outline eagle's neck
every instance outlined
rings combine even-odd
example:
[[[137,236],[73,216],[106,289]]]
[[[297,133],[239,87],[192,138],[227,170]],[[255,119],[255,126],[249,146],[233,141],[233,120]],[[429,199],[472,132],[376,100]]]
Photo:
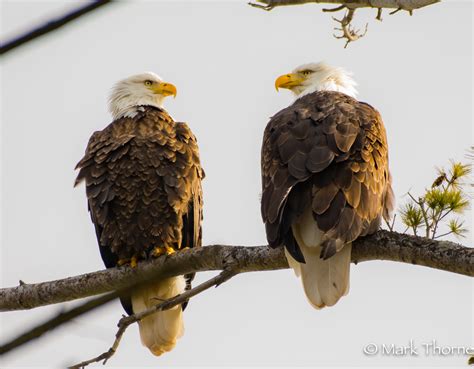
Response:
[[[301,97],[317,91],[333,91],[340,92],[355,98],[357,97],[356,82],[352,78],[350,74],[341,69],[334,69],[324,73],[319,73],[313,77],[308,85],[304,85],[292,91],[295,93],[297,99]]]
[[[153,106],[162,109],[162,106],[157,104],[140,104],[142,105],[138,105],[127,107],[121,110],[118,110],[116,113],[112,113],[113,119],[114,120],[116,120],[122,118],[133,118],[139,113],[144,111],[144,106]]]
[[[163,105],[164,96],[159,95],[147,96],[141,96],[139,97],[131,95],[125,91],[122,92],[119,90],[110,97],[109,104],[109,110],[112,115],[114,120],[125,117],[129,118],[133,118],[138,114],[140,107],[145,106],[151,106],[156,107],[162,109]]]
[[[352,86],[342,86],[330,81],[326,83],[321,85],[315,86],[311,86],[303,90],[300,94],[296,95],[296,99],[298,99],[304,96],[317,91],[334,91],[343,93],[354,98],[356,97],[357,93],[356,89]]]

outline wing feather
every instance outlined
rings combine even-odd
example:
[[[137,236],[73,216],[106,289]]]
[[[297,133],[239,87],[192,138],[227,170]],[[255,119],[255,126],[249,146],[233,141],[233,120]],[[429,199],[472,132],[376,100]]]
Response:
[[[292,237],[288,219],[294,221],[297,213],[302,214],[298,206],[311,206],[315,220],[328,239],[339,239],[345,243],[351,242],[359,236],[376,230],[382,216],[389,217],[393,207],[393,193],[391,187],[391,179],[388,167],[388,150],[385,130],[379,113],[369,105],[337,92],[322,91],[309,94],[297,100],[294,104],[278,113],[269,121],[264,134],[262,149],[262,216],[265,223],[270,246],[275,247],[283,244]],[[331,254],[335,249],[330,241],[324,251]],[[297,196],[306,196],[310,193],[310,201],[304,202]],[[298,190],[304,183],[309,192]]]
[[[145,107],[142,112],[133,118],[118,119],[101,131],[95,132],[90,139],[84,156],[76,167],[79,171],[76,185],[85,180],[90,215],[95,227],[102,257],[107,267],[114,267],[119,259],[127,259],[134,255],[147,259],[154,247],[165,245],[176,249],[201,246],[202,195],[201,184],[204,173],[200,165],[197,141],[186,123],[175,123],[165,111],[152,107]],[[123,297],[122,302],[126,311],[131,312],[130,298]],[[194,275],[188,275],[187,280],[188,287]]]

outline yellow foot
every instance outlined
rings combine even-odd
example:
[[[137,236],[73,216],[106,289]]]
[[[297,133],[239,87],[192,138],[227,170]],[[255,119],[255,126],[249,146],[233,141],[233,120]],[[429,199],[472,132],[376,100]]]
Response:
[[[175,251],[174,249],[168,246],[163,246],[161,247],[157,246],[152,250],[151,255],[154,257],[158,257],[162,255],[170,255],[174,253]]]
[[[117,263],[118,266],[129,265],[130,265],[131,268],[135,268],[137,266],[137,262],[138,260],[137,256],[133,256],[132,258],[119,259]]]
[[[131,260],[129,259],[119,259],[117,263],[118,266],[122,266],[130,263]]]

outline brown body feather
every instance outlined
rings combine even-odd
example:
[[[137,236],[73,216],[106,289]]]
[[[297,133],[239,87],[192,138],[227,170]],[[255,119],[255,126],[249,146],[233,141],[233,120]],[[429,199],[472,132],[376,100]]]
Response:
[[[318,91],[302,97],[272,117],[265,130],[262,149],[262,197],[261,210],[266,229],[268,242],[271,247],[285,246],[289,254],[298,262],[304,263],[305,259],[301,249],[301,244],[294,233],[294,227],[310,206],[310,214],[321,234],[321,257],[326,260],[358,237],[372,233],[379,228],[382,217],[389,218],[394,205],[388,162],[388,150],[385,129],[379,113],[370,106],[342,93],[329,91]]]
[[[107,267],[114,267],[119,259],[128,259],[135,255],[140,259],[147,259],[154,247],[169,246],[176,250],[201,246],[202,195],[201,180],[204,175],[200,165],[197,142],[186,123],[176,123],[163,109],[147,106],[140,108],[138,114],[132,118],[124,117],[113,122],[103,130],[94,133],[89,142],[85,155],[76,168],[80,170],[75,184],[85,181],[89,209],[96,231],[102,257]],[[123,298],[122,302],[128,313],[133,313],[130,298]],[[193,275],[187,275],[187,288],[189,288]],[[154,290],[175,290],[161,287]]]

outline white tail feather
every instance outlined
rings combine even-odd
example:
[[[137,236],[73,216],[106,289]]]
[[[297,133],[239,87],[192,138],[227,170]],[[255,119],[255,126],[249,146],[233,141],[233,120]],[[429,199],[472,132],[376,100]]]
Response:
[[[305,293],[311,305],[316,308],[320,309],[326,306],[332,306],[336,304],[340,298],[348,293],[349,289],[350,262],[351,260],[351,243],[338,245],[337,249],[341,250],[327,260],[320,259],[322,237],[323,233],[318,229],[316,221],[312,218],[311,210],[301,216],[299,220],[292,227],[294,236],[305,259],[306,263],[300,263],[293,259],[289,253],[285,250],[285,254],[291,267],[295,270],[296,275],[301,277]]]
[[[154,355],[158,356],[173,349],[176,344],[177,339],[181,337],[184,331],[182,308],[178,305],[168,310],[157,312],[143,319],[139,323],[139,328],[142,344],[148,348]],[[132,295],[132,305],[134,313],[138,313],[147,309],[163,300],[168,299],[182,293],[185,288],[185,281],[183,276],[179,276],[163,280],[143,287]]]

